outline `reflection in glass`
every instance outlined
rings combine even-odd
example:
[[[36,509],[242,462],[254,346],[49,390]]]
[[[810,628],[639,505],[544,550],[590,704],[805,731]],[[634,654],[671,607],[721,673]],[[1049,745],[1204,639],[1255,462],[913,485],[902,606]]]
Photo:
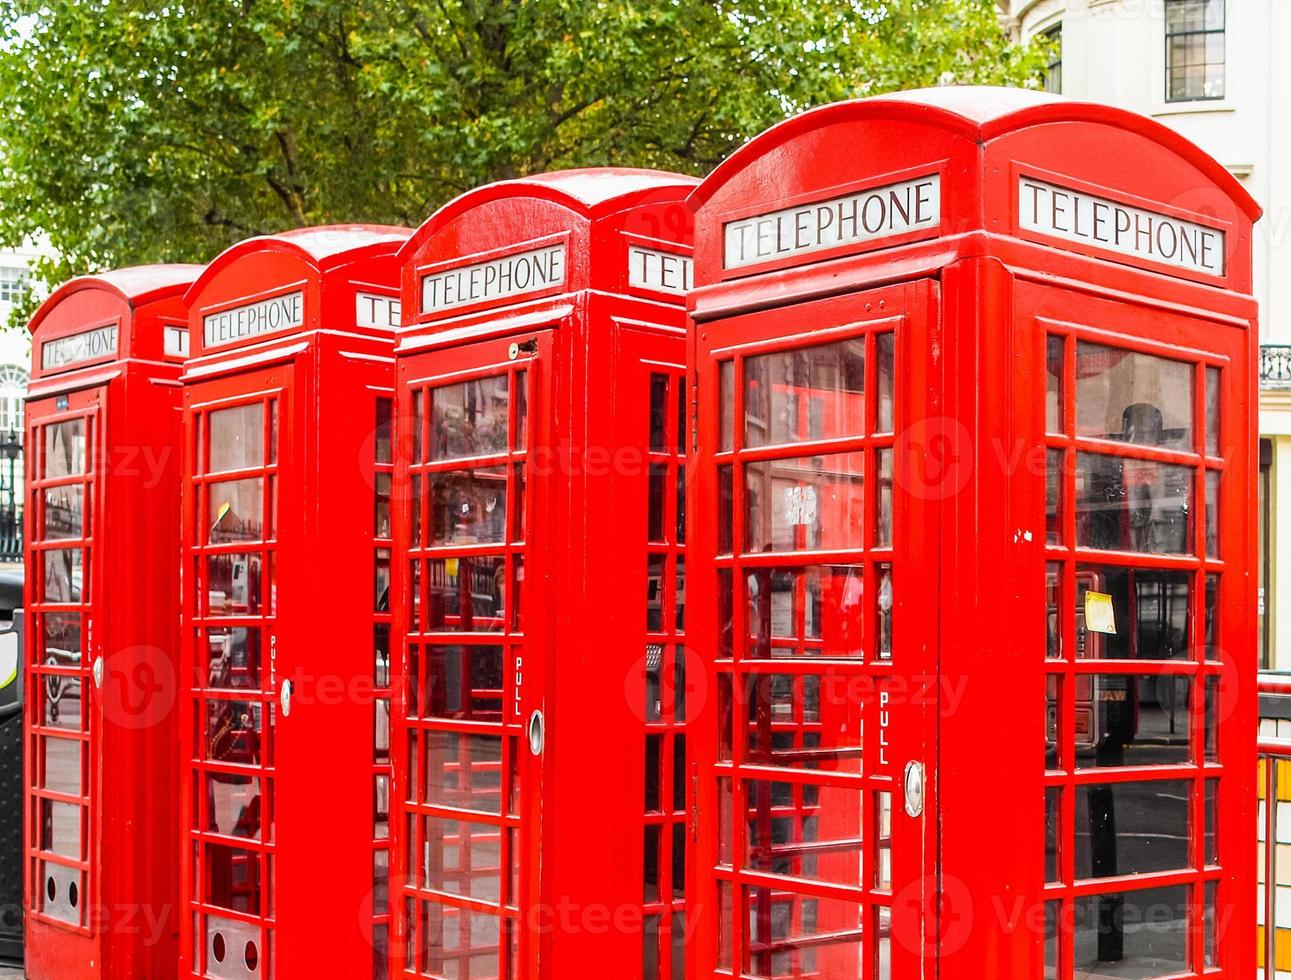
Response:
[[[202,865],[205,873],[203,896],[206,902],[219,907],[252,915],[261,915],[260,865],[258,853],[221,844],[205,843]]]
[[[423,869],[426,888],[494,904],[501,901],[501,830],[497,826],[426,816],[423,820],[425,840]]]
[[[1208,866],[1215,866],[1219,864],[1218,801],[1219,779],[1209,779],[1205,782],[1204,805],[1204,816],[1205,820],[1203,858],[1204,864]]]
[[[759,674],[748,676],[745,758],[748,764],[833,772],[860,773],[862,758],[862,714],[867,699],[849,690],[846,677],[835,676],[823,678],[830,696],[821,697],[822,677],[816,675]]]
[[[260,781],[254,777],[219,773],[206,773],[204,777],[207,803],[207,831],[223,835],[253,839],[259,836],[261,824],[261,802]]]
[[[82,695],[83,691],[81,677],[50,674],[32,678],[40,684],[42,708],[41,724],[47,727],[73,732],[86,730]]]
[[[1045,935],[1044,948],[1045,952],[1044,969],[1044,980],[1057,980],[1060,952],[1061,930],[1061,914],[1062,904],[1059,900],[1045,903]]]
[[[210,484],[207,489],[208,503],[208,543],[217,544],[262,540],[264,529],[264,504],[263,479],[258,477]]]
[[[208,700],[206,704],[206,715],[203,758],[215,762],[240,765],[259,765],[261,761],[262,706],[255,702],[224,700]]]
[[[508,377],[504,374],[431,389],[431,460],[435,461],[488,455],[505,452],[508,445]]]
[[[209,412],[210,445],[209,472],[215,473],[261,466],[264,461],[264,410],[262,401]]]
[[[744,359],[745,447],[751,447],[864,435],[864,374],[865,346],[863,337],[819,346],[799,348],[748,357]]]
[[[1221,483],[1222,475],[1219,471],[1207,470],[1206,475],[1206,556],[1214,560],[1220,557],[1220,524],[1221,502]]]
[[[895,380],[895,337],[892,332],[877,334],[876,341],[876,354],[877,408],[875,432],[879,434],[894,432]]]
[[[83,483],[49,488],[44,489],[43,539],[48,540],[71,539],[84,537],[85,519],[85,496]]]
[[[719,450],[724,451],[731,451],[733,447],[735,390],[734,385],[734,363],[731,359],[719,363],[719,402],[721,407],[719,441]]]
[[[1190,868],[1191,782],[1186,780],[1167,780],[1080,785],[1075,788],[1075,872],[1078,880],[1181,870]]]
[[[861,567],[852,565],[821,565],[793,568],[749,568],[746,573],[748,604],[746,619],[749,631],[745,656],[754,659],[797,657],[857,658],[863,656],[864,581]]]
[[[1206,371],[1206,453],[1211,456],[1219,456],[1222,431],[1221,424],[1221,369],[1209,366]]]
[[[875,547],[891,547],[893,542],[893,507],[894,503],[893,468],[893,451],[880,449],[876,453],[876,458],[878,473],[878,486],[877,491],[878,509],[875,534]]]
[[[507,502],[507,468],[502,466],[456,471],[437,472],[427,475],[431,515],[431,544],[500,544],[505,542]]]
[[[261,654],[259,629],[242,627],[219,627],[206,629],[208,656],[206,675],[203,679],[203,687],[251,690],[259,689]]]
[[[745,465],[745,550],[749,552],[838,549],[853,550],[861,547],[864,522],[863,493],[864,456],[860,453],[853,453],[751,463]]]
[[[1062,601],[1063,589],[1063,564],[1050,561],[1046,568],[1047,626],[1046,658],[1056,660],[1064,659],[1062,639],[1063,614],[1067,608]]]
[[[878,584],[875,599],[877,607],[877,660],[891,660],[893,655],[893,623],[894,599],[892,566],[888,564],[877,564],[875,568]]]
[[[1047,340],[1046,353],[1046,432],[1058,434],[1063,433],[1063,391],[1065,348],[1065,339],[1059,336],[1049,336]]]
[[[391,502],[392,474],[377,472],[375,476],[375,510],[373,526],[374,537],[381,538],[389,538],[391,534]]]
[[[425,768],[426,803],[433,805],[493,814],[501,814],[501,764],[502,738],[498,736],[435,731],[428,731],[424,733],[426,741]]]
[[[1188,927],[1187,885],[1076,898],[1074,908],[1074,928],[1071,934],[1074,950],[1076,976],[1083,977],[1121,977],[1141,980],[1187,973]]]
[[[749,928],[742,976],[770,980],[791,977],[858,978],[863,976],[863,905],[845,900],[800,896],[761,886],[746,889]]]
[[[501,721],[503,690],[503,647],[497,646],[426,645],[426,667],[423,704],[425,716],[451,719]]]
[[[1077,380],[1076,403],[1078,435],[1183,451],[1193,451],[1194,372],[1192,366],[1186,363],[1081,341],[1077,348]]]
[[[1045,821],[1045,883],[1060,883],[1062,874],[1061,857],[1061,811],[1062,791],[1061,787],[1048,787],[1045,792],[1046,796]]]
[[[470,912],[436,902],[423,902],[421,927],[423,976],[458,978],[468,980],[500,977],[501,922],[497,914]]]
[[[257,553],[224,553],[207,556],[207,580],[208,614],[214,616],[252,616],[261,614],[261,555]]]
[[[1191,573],[1104,566],[1081,566],[1077,572],[1077,657],[1084,659],[1171,660],[1189,659]],[[1114,622],[1095,625],[1112,627],[1113,633],[1087,629],[1087,610],[1105,607],[1107,601],[1098,599],[1098,595],[1109,596]]]
[[[517,452],[526,450],[528,446],[528,400],[527,371],[517,371],[513,377],[513,391],[516,408],[512,444],[512,449]]]
[[[667,428],[669,375],[656,373],[651,375],[650,384],[649,423],[649,447],[651,452],[664,452],[667,448]]]
[[[41,615],[43,646],[42,663],[48,666],[79,666],[81,662],[82,640],[82,618],[80,613],[60,612],[49,612]]]
[[[44,751],[41,788],[70,796],[81,796],[85,791],[81,741],[57,737],[41,737],[40,742]]]
[[[823,786],[764,780],[745,780],[749,815],[744,866],[747,870],[776,875],[797,877],[853,887],[860,881],[862,841],[861,794],[852,787]]]
[[[1050,448],[1047,453],[1046,482],[1046,543],[1050,545],[1062,545],[1063,527],[1062,499],[1063,495],[1065,451]]]
[[[506,563],[503,555],[434,559],[427,562],[429,585],[429,612],[428,629],[432,631],[501,632],[505,627]]]
[[[1192,681],[1190,677],[1170,675],[1081,674],[1075,678],[1077,767],[1147,766],[1181,764],[1191,761],[1190,741]]]
[[[44,479],[55,479],[84,474],[86,470],[86,420],[82,417],[44,426]]]
[[[67,549],[47,550],[41,553],[44,567],[44,592],[43,601],[50,603],[75,603],[81,601],[82,579],[82,552],[77,549]]]
[[[82,847],[81,822],[83,807],[80,805],[40,799],[40,819],[41,849],[77,861],[82,858]]]
[[[1077,540],[1081,547],[1152,554],[1185,554],[1191,551],[1191,520],[1193,489],[1193,470],[1186,467],[1086,453],[1077,455]]]
[[[393,398],[377,398],[376,405],[374,447],[375,463],[380,464],[393,464]]]

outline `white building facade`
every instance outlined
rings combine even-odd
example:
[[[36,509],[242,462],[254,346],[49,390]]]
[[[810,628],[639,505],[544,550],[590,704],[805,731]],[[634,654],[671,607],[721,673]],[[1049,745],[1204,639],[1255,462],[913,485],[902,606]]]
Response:
[[[30,338],[25,329],[6,329],[13,308],[32,287],[31,266],[44,253],[39,246],[0,250],[0,564],[21,561],[22,491],[23,456],[20,448],[23,440],[23,408],[29,374],[30,354]]]
[[[1111,104],[1153,117],[1199,145],[1237,176],[1266,211],[1256,228],[1254,280],[1261,311],[1261,608],[1260,653],[1263,666],[1291,671],[1291,129],[1280,114],[1291,108],[1291,63],[1281,39],[1291,40],[1291,2],[1276,0],[1000,0],[1012,30],[1020,40],[1046,33],[1055,41],[1048,88],[1071,97]]]

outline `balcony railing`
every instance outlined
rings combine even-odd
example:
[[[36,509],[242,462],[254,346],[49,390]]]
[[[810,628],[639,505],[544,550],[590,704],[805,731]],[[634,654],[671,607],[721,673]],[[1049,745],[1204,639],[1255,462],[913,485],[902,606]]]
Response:
[[[1291,345],[1263,345],[1260,350],[1260,386],[1265,389],[1284,389],[1291,390]]]

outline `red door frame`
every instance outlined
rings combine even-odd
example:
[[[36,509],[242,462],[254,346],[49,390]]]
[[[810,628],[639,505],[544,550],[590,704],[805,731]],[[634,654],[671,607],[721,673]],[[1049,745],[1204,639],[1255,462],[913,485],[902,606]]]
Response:
[[[917,973],[934,942],[931,919],[923,914],[933,901],[937,818],[938,622],[932,594],[917,583],[936,579],[939,519],[934,504],[916,494],[920,448],[897,435],[937,411],[936,365],[928,355],[939,335],[937,284],[921,282],[700,323],[695,331],[692,361],[698,374],[698,440],[694,450],[689,569],[693,594],[717,599],[693,605],[693,642],[708,666],[707,697],[696,723],[699,797],[694,902],[700,918],[689,964],[690,976],[738,976],[745,913],[726,913],[742,886],[780,887],[778,901],[803,896],[792,923],[799,929],[806,903],[831,903],[836,914],[853,902],[859,919],[831,965],[810,962],[829,948],[831,939],[776,937],[777,963],[775,975],[876,978],[881,954],[896,976]],[[722,404],[720,362],[855,339],[865,346],[864,427],[859,433],[747,451],[724,449],[722,428],[743,416],[741,394],[726,414],[702,408]],[[721,558],[722,497],[733,490],[730,515],[746,512],[740,478],[724,492],[717,473],[739,460],[755,461],[828,452],[853,453],[863,461],[863,538],[845,547]],[[742,632],[740,577],[727,569],[841,563],[862,568],[860,637],[846,636],[864,655],[754,660],[753,673],[723,678],[735,666],[721,654]],[[741,785],[740,775],[854,792],[859,803],[853,843],[863,880],[806,883],[797,869],[814,848],[775,852],[794,882],[735,865],[744,826],[718,790],[722,781]],[[808,677],[819,677],[819,711],[832,709],[838,724],[861,728],[859,773],[848,772],[847,751],[832,759],[837,773],[827,776],[827,754],[803,769],[757,760],[745,763],[739,719],[772,710],[771,677],[802,677],[794,700],[804,697]],[[877,347],[881,334],[895,337],[894,428],[877,425]],[[891,461],[893,536],[889,545],[876,536],[880,455]],[[906,763],[919,762],[925,771],[923,811],[913,817],[904,812],[902,787]],[[881,658],[878,601],[885,569],[892,595],[891,659]],[[802,804],[797,819],[819,820],[826,807]],[[728,852],[719,842],[728,822],[737,832]],[[877,876],[882,845],[891,864],[885,880]],[[800,719],[780,737],[809,728]],[[833,942],[848,937],[848,930],[835,926]],[[829,323],[837,328],[803,330],[803,325]],[[740,676],[768,678],[757,684],[739,681]],[[729,634],[721,621],[734,612]],[[720,597],[735,588],[730,607]],[[762,976],[755,958],[747,968]],[[863,949],[863,966],[851,967]]]

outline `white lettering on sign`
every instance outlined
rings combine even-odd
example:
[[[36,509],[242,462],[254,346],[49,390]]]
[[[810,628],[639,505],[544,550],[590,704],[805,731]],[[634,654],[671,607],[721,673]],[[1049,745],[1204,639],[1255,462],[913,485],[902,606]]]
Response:
[[[359,292],[356,296],[356,325],[360,327],[387,328],[398,328],[401,323],[401,301],[397,298],[375,294]]]
[[[631,245],[628,252],[629,282],[630,287],[682,295],[689,291],[693,284],[693,260],[689,257],[673,253]]]
[[[724,268],[733,269],[844,246],[853,245],[937,227],[941,222],[940,175],[934,174],[915,179],[729,222],[724,225]]]
[[[297,291],[292,293],[207,315],[203,319],[205,347],[209,348],[268,333],[299,327],[303,325],[303,291]]]
[[[189,336],[187,328],[174,326],[165,326],[163,338],[165,356],[187,357],[189,352]]]
[[[1157,262],[1192,271],[1223,277],[1225,264],[1225,234],[1222,230],[1021,176],[1018,183],[1020,228],[1070,241],[1104,248],[1125,256]]]
[[[49,340],[41,345],[41,367],[46,370],[63,368],[84,361],[117,354],[117,325],[110,324],[75,334]]]
[[[564,244],[558,244],[430,274],[422,278],[422,313],[431,313],[469,305],[503,299],[564,285],[566,278],[566,252]]]

